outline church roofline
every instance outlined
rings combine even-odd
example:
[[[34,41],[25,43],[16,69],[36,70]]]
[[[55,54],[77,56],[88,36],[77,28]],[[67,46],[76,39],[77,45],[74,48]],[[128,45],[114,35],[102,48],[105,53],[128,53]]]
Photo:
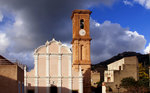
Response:
[[[71,53],[70,47],[69,49],[66,44],[62,44],[61,41],[54,40],[56,39],[54,38],[53,37],[51,41],[49,41],[47,40],[45,44],[46,45],[42,45],[35,49],[34,54],[36,54],[39,49],[43,47],[45,47],[51,44],[51,43],[55,43],[53,42],[58,43],[56,44],[63,46],[61,47],[65,47],[68,48]]]

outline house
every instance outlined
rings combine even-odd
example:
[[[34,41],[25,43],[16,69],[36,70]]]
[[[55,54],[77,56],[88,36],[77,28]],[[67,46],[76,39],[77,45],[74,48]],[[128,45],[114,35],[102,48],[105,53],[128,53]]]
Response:
[[[104,80],[102,88],[102,93],[107,93],[118,92],[119,90],[119,93],[121,93],[125,91],[125,89],[120,87],[121,80],[124,78],[128,77],[132,77],[136,80],[138,80],[138,60],[136,56],[131,56],[133,57],[125,57],[119,60],[107,65],[108,69],[104,72]]]
[[[24,70],[19,67],[18,65],[13,63],[4,57],[0,55],[0,93],[24,93]]]

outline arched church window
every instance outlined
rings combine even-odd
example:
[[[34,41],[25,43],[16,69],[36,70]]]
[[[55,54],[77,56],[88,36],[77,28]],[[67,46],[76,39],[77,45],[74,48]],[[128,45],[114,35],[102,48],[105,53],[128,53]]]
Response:
[[[84,29],[84,20],[82,18],[80,21],[80,29]]]

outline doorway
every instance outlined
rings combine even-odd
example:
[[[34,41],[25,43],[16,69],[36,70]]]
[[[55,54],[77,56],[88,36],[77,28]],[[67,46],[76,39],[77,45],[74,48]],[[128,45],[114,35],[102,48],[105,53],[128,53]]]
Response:
[[[51,86],[50,89],[50,93],[57,93],[57,87],[55,86]]]
[[[34,93],[34,90],[31,90],[31,89],[26,92],[28,93]]]

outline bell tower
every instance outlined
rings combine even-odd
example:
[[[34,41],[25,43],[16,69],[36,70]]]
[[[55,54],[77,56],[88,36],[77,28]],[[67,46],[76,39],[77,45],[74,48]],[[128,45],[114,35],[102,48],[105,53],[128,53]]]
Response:
[[[72,18],[73,32],[73,38],[71,43],[72,43],[73,59],[73,69],[77,70],[78,72],[79,68],[80,67],[81,67],[83,75],[83,93],[91,93],[91,66],[90,49],[90,43],[91,39],[90,34],[90,17],[91,11],[89,10],[74,10],[72,13],[71,20]]]

